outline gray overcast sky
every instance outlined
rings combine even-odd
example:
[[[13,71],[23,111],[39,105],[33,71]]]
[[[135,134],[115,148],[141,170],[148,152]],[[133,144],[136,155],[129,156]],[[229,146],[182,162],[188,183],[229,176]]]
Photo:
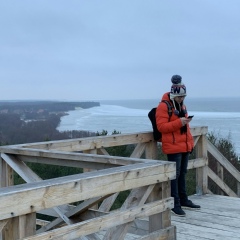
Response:
[[[12,0],[0,2],[0,81],[1,91],[0,100],[22,100],[27,99],[58,100],[78,100],[129,99],[151,99],[161,97],[163,93],[170,90],[171,84],[171,75],[180,73],[187,88],[188,96],[193,97],[239,97],[240,81],[239,67],[240,63],[240,0],[234,0],[100,0],[40,0],[36,1],[28,0]]]

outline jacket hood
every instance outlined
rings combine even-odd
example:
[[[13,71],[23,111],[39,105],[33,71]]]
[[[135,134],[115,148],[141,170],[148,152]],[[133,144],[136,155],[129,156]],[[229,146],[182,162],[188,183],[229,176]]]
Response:
[[[162,97],[162,101],[170,101],[171,102],[170,98],[169,95],[170,97],[170,92],[166,92]]]

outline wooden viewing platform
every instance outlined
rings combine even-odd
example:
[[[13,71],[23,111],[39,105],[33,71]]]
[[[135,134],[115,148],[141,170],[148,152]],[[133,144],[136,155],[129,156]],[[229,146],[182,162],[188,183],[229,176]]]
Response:
[[[208,194],[209,195],[195,196],[191,196],[190,199],[194,201],[194,203],[201,205],[201,210],[184,210],[186,213],[186,217],[179,217],[172,215],[172,224],[176,226],[177,232],[177,240],[240,240],[240,199],[235,197],[224,196]]]
[[[196,188],[197,195],[189,197],[202,206],[201,210],[196,211],[186,210],[187,216],[183,218],[172,215],[173,200],[170,196],[170,181],[176,177],[175,164],[158,159],[158,150],[162,145],[153,140],[152,132],[146,132],[127,134],[122,134],[56,141],[6,146],[0,147],[1,156],[0,165],[0,240],[13,240],[17,239],[34,240],[69,240],[73,239],[90,240],[119,240],[124,239],[131,240],[135,239],[146,240],[171,240],[234,239],[239,239],[240,227],[240,199],[240,172],[206,139],[207,127],[197,127],[191,129],[195,144],[195,157],[189,161],[188,170],[195,170]],[[44,180],[31,169],[27,163],[46,164],[84,169],[83,173],[51,179]],[[123,146],[132,146],[132,152],[129,157],[109,156],[108,148]],[[119,208],[112,210],[114,203],[119,195],[124,192],[128,193],[125,200]],[[216,159],[217,171],[210,169],[208,165],[208,154]],[[233,176],[234,182],[230,188],[228,182],[224,182],[224,174],[226,170]],[[218,192],[228,196],[213,195],[209,184],[209,180],[219,188]],[[18,175],[27,183],[14,186],[14,174]]]

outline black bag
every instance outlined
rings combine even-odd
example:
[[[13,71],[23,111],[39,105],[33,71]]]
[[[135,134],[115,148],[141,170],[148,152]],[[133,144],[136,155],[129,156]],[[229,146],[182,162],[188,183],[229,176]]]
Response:
[[[156,121],[156,111],[157,107],[153,108],[149,111],[148,116],[152,124],[153,132],[153,136],[155,141],[160,141],[162,137],[162,136],[161,132],[158,131]],[[172,107],[168,101],[161,101],[166,103],[168,108],[169,119],[169,121],[172,114]]]

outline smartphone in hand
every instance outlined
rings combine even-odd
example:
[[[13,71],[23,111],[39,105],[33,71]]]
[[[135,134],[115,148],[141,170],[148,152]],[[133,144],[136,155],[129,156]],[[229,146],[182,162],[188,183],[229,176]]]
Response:
[[[195,116],[193,115],[189,116],[187,117],[189,118],[193,118]]]

